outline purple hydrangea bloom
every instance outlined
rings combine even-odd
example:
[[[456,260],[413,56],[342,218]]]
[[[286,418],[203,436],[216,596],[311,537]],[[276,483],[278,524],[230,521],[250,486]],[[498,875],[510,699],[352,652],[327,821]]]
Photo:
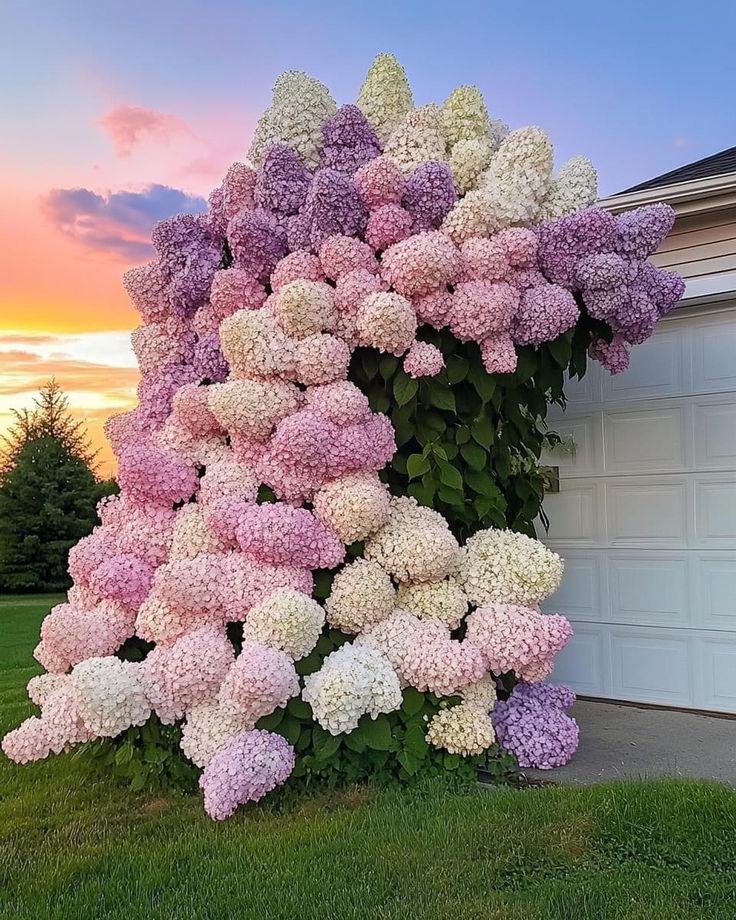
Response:
[[[219,334],[215,331],[201,336],[195,346],[192,362],[199,379],[208,379],[215,383],[224,382],[228,376],[229,366],[221,350]]]
[[[378,139],[361,110],[356,105],[344,105],[323,126],[324,145],[321,155],[320,167],[334,169],[351,175],[371,160],[379,156],[381,151]]]
[[[593,341],[589,348],[589,353],[592,358],[597,361],[613,375],[623,372],[629,366],[630,346],[619,336],[614,336],[611,342],[606,342],[601,339]]]
[[[228,223],[228,240],[237,265],[263,283],[267,282],[276,264],[288,251],[286,229],[273,213],[262,208],[251,211],[240,211]]]
[[[349,176],[334,169],[327,168],[318,170],[310,187],[305,206],[302,214],[309,227],[310,249],[317,250],[324,240],[334,235],[358,236],[364,230],[367,220],[367,213],[353,181]]]
[[[523,292],[518,310],[514,318],[512,330],[512,337],[517,344],[537,346],[543,342],[551,341],[575,325],[580,315],[578,307],[572,294],[567,290],[555,284],[544,284],[530,287]]]
[[[165,294],[172,312],[180,316],[190,316],[207,301],[212,280],[221,260],[222,255],[221,246],[213,237],[207,215],[182,214],[160,221],[153,229],[152,240],[160,259],[161,270],[169,283]]]
[[[204,793],[204,807],[208,815],[215,820],[221,820],[231,816],[240,805],[250,801],[257,801],[287,780],[295,765],[294,749],[282,736],[262,730],[252,730],[237,734],[219,751],[205,768],[198,782]]]
[[[645,293],[656,307],[660,318],[665,315],[674,307],[684,294],[685,282],[683,278],[675,273],[660,269],[650,262],[641,263],[639,274],[636,280],[635,288]]]
[[[507,700],[498,702],[491,715],[498,740],[501,746],[515,754],[521,767],[547,769],[564,765],[569,761],[577,748],[579,732],[577,721],[566,713],[575,701],[575,695],[570,687],[545,684],[531,684],[520,682]]]
[[[581,286],[577,279],[576,273],[577,263],[586,256],[603,252],[613,252],[617,239],[617,228],[614,217],[610,213],[597,208],[587,208],[559,219],[540,225],[538,232],[539,242],[539,259],[541,270],[550,281],[573,290],[579,290]]]
[[[295,215],[304,204],[311,179],[311,175],[296,152],[290,147],[284,144],[273,144],[267,150],[256,179],[254,195],[256,205],[270,210],[280,216]]]
[[[645,259],[656,250],[672,228],[675,218],[675,211],[664,202],[641,207],[619,215],[615,218],[617,234],[615,251],[625,257],[640,259]]]
[[[428,161],[419,166],[407,181],[402,202],[403,206],[411,215],[414,222],[413,233],[438,229],[445,217],[456,203],[457,195],[449,166],[438,162]]]
[[[224,205],[224,192],[223,185],[221,184],[210,193],[208,200],[208,211],[206,216],[207,226],[212,237],[216,244],[221,247],[225,239],[227,228],[228,219]]]

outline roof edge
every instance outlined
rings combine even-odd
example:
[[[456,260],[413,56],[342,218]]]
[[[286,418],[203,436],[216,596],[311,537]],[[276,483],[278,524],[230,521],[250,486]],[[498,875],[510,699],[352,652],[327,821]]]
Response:
[[[685,210],[689,212],[713,210],[736,203],[736,172],[729,172],[694,180],[618,193],[598,200],[597,205],[615,213],[655,202],[664,202],[670,204],[676,211]]]

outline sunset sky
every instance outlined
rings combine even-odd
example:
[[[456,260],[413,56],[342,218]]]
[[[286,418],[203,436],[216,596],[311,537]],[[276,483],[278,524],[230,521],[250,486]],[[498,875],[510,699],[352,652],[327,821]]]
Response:
[[[369,3],[152,0],[55,0],[34,5],[21,0],[1,0],[0,17],[0,432],[10,423],[10,409],[28,406],[39,386],[53,373],[69,395],[75,414],[87,420],[94,443],[101,448],[101,474],[112,472],[112,456],[101,429],[107,415],[133,405],[137,372],[127,337],[138,321],[120,283],[125,268],[150,259],[149,233],[158,218],[199,207],[232,161],[244,158],[256,119],[269,103],[272,82],[283,69],[302,69],[326,82],[339,103],[354,101],[366,70],[378,51],[395,52],[407,70],[418,103],[441,101],[460,83],[476,83],[484,93],[491,114],[515,127],[538,123],[551,134],[558,162],[580,152],[591,157],[599,169],[603,195],[736,144],[735,66],[731,43],[736,27],[734,3],[624,0],[614,3],[532,0],[514,4],[489,0],[459,4],[373,0]]]

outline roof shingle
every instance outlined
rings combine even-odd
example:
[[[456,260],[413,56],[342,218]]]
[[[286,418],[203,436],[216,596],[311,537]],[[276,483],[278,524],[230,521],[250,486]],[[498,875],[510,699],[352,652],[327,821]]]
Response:
[[[736,146],[734,146],[715,154],[678,168],[626,189],[620,194],[676,184],[728,173],[736,172]]]

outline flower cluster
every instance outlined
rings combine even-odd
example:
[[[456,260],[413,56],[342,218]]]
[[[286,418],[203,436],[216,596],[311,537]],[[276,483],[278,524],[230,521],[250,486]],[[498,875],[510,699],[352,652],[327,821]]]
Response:
[[[302,73],[288,71],[275,82],[272,104],[257,124],[246,163],[234,163],[209,198],[208,213],[173,217],[156,224],[152,237],[157,260],[126,273],[124,284],[142,319],[131,340],[141,369],[138,407],[109,421],[105,428],[119,460],[120,495],[100,503],[100,525],[68,554],[74,586],[44,622],[35,655],[47,673],[29,684],[29,694],[42,711],[5,737],[3,748],[15,761],[28,762],[96,737],[113,737],[157,714],[163,722],[183,722],[181,750],[201,768],[206,811],[219,820],[287,780],[296,756],[284,738],[254,729],[257,722],[301,693],[320,725],[335,735],[401,706],[401,688],[463,697],[461,704],[440,709],[426,730],[432,745],[468,757],[493,743],[494,676],[511,670],[524,682],[542,681],[572,631],[564,617],[542,615],[537,605],[561,583],[562,560],[533,539],[505,530],[480,531],[461,548],[443,516],[409,497],[391,496],[379,475],[397,448],[391,423],[348,378],[355,349],[368,347],[400,359],[409,378],[443,374],[444,357],[422,328],[447,329],[462,342],[477,342],[487,373],[513,373],[519,348],[536,348],[572,330],[584,312],[602,323],[590,353],[614,374],[625,368],[631,347],[645,339],[682,294],[682,281],[647,261],[672,226],[673,212],[661,204],[614,217],[595,207],[596,172],[586,158],[574,157],[553,174],[552,145],[541,128],[510,129],[490,115],[477,88],[460,86],[440,105],[416,106],[404,71],[392,55],[378,55],[353,105],[337,106],[326,86]],[[498,738],[524,762],[552,765],[570,754],[575,742],[564,695],[528,682],[494,710]],[[355,638],[313,667],[324,628],[339,629]],[[120,647],[133,636],[155,645],[139,664],[120,660]],[[315,570],[331,571],[331,591],[323,606],[312,598]],[[295,662],[308,656],[311,674],[300,682]],[[242,624],[243,649],[233,649],[234,624]]]
[[[577,748],[579,732],[578,724],[567,712],[575,701],[575,693],[569,688],[564,686],[518,683],[508,700],[498,702],[492,716],[499,742],[508,750],[515,754],[521,767],[548,769],[564,765],[569,761]]]

